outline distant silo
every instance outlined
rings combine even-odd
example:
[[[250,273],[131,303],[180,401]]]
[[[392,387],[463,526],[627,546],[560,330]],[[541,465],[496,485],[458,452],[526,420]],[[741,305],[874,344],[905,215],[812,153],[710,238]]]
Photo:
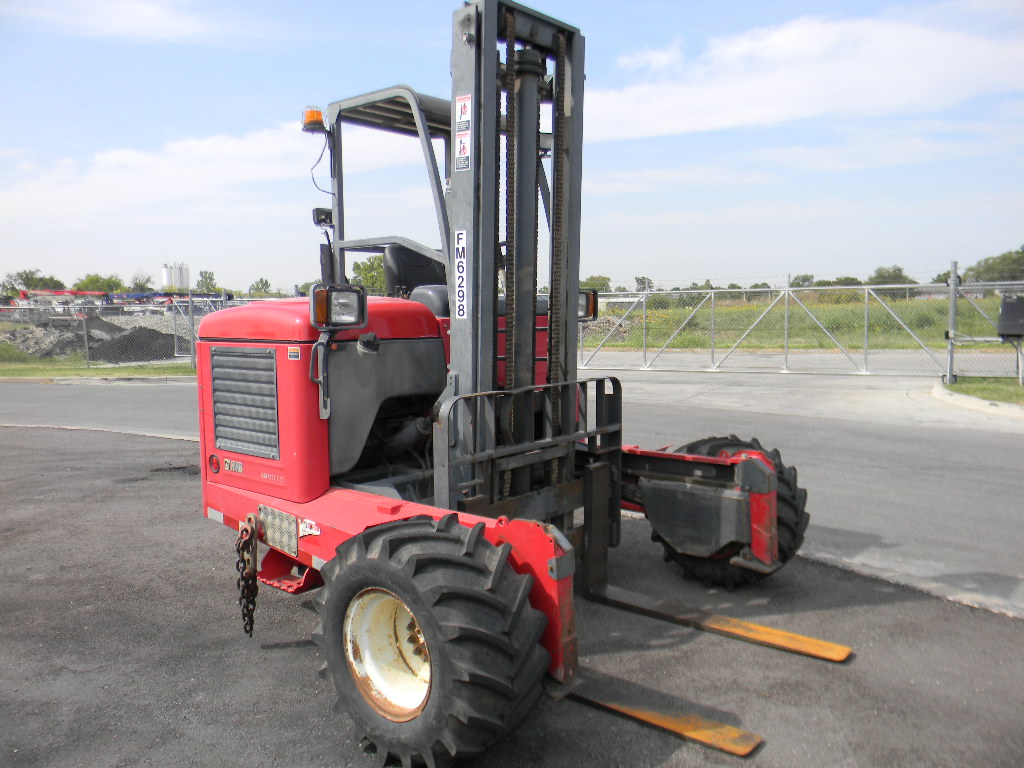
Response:
[[[164,264],[162,270],[162,287],[165,289],[173,286],[180,289],[186,289],[190,286],[189,265],[182,263],[173,263],[171,264]]]

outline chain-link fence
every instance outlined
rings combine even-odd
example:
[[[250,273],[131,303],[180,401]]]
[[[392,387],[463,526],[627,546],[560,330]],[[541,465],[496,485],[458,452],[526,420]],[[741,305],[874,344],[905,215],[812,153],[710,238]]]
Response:
[[[812,288],[680,291],[620,294],[602,296],[599,319],[581,327],[580,365],[592,368],[725,371],[765,371],[822,373],[1017,376],[1019,361],[1014,348],[995,337],[1001,296],[1024,293],[1024,283],[997,284],[860,286]],[[955,312],[950,311],[955,291]]]
[[[155,365],[178,362],[192,363],[198,323],[208,314],[228,306],[245,302],[217,299],[177,299],[161,304],[127,305],[78,303],[65,305],[8,308],[0,317],[0,348],[7,363],[69,369],[77,367],[111,367],[142,364]]]
[[[602,295],[598,320],[581,326],[579,365],[592,368],[712,371],[768,371],[820,373],[1018,376],[1020,360],[1014,348],[995,337],[1002,296],[1024,294],[1024,282],[956,285],[905,285],[772,289],[701,290]],[[0,363],[60,368],[178,363],[192,363],[198,323],[209,313],[243,301],[192,298],[145,305],[72,304],[43,307],[5,307],[0,315]]]

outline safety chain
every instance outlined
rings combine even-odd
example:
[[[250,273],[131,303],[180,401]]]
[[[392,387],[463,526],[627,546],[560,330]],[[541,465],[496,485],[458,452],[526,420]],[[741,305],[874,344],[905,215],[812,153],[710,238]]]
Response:
[[[255,515],[250,514],[240,528],[236,544],[237,559],[236,568],[239,574],[236,585],[240,593],[239,599],[244,629],[248,636],[253,637],[254,615],[258,590],[257,570],[258,540],[258,522]]]

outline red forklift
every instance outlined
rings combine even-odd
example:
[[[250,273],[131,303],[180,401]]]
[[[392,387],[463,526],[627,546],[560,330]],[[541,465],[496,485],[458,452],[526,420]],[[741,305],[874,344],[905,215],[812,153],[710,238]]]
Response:
[[[511,1],[476,0],[453,12],[451,100],[397,86],[306,110],[302,130],[323,136],[330,158],[333,206],[312,212],[327,241],[320,248],[321,282],[304,298],[250,304],[213,313],[201,322],[197,350],[204,515],[235,530],[243,627],[251,636],[259,583],[296,594],[312,590],[321,623],[313,634],[340,701],[382,763],[435,766],[481,753],[525,719],[547,687],[555,698],[569,696],[648,722],[724,751],[745,756],[761,742],[754,734],[687,714],[632,706],[578,664],[573,595],[680,624],[835,662],[851,655],[846,647],[706,613],[608,584],[608,549],[619,544],[622,508],[644,512],[666,554],[699,580],[729,586],[759,580],[777,570],[797,553],[807,524],[806,494],[776,451],[732,437],[713,437],[673,449],[648,450],[622,445],[621,387],[614,377],[577,377],[578,324],[597,317],[598,294],[578,289],[585,39],[577,29]],[[431,190],[441,246],[432,247],[399,235],[345,239],[343,127],[385,130],[419,142]],[[388,296],[372,297],[345,276],[348,259],[383,256]],[[548,296],[537,295],[540,251],[549,254]]]

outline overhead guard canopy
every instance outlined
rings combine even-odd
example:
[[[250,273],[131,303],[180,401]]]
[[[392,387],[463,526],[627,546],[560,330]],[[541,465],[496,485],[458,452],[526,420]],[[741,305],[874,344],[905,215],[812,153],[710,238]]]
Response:
[[[451,131],[451,102],[446,99],[420,94],[407,86],[396,86],[338,101],[329,105],[327,112],[328,122],[333,125],[340,118],[344,123],[379,129],[412,136],[418,135],[413,106],[418,105],[425,119],[427,131],[431,137],[449,138]]]

